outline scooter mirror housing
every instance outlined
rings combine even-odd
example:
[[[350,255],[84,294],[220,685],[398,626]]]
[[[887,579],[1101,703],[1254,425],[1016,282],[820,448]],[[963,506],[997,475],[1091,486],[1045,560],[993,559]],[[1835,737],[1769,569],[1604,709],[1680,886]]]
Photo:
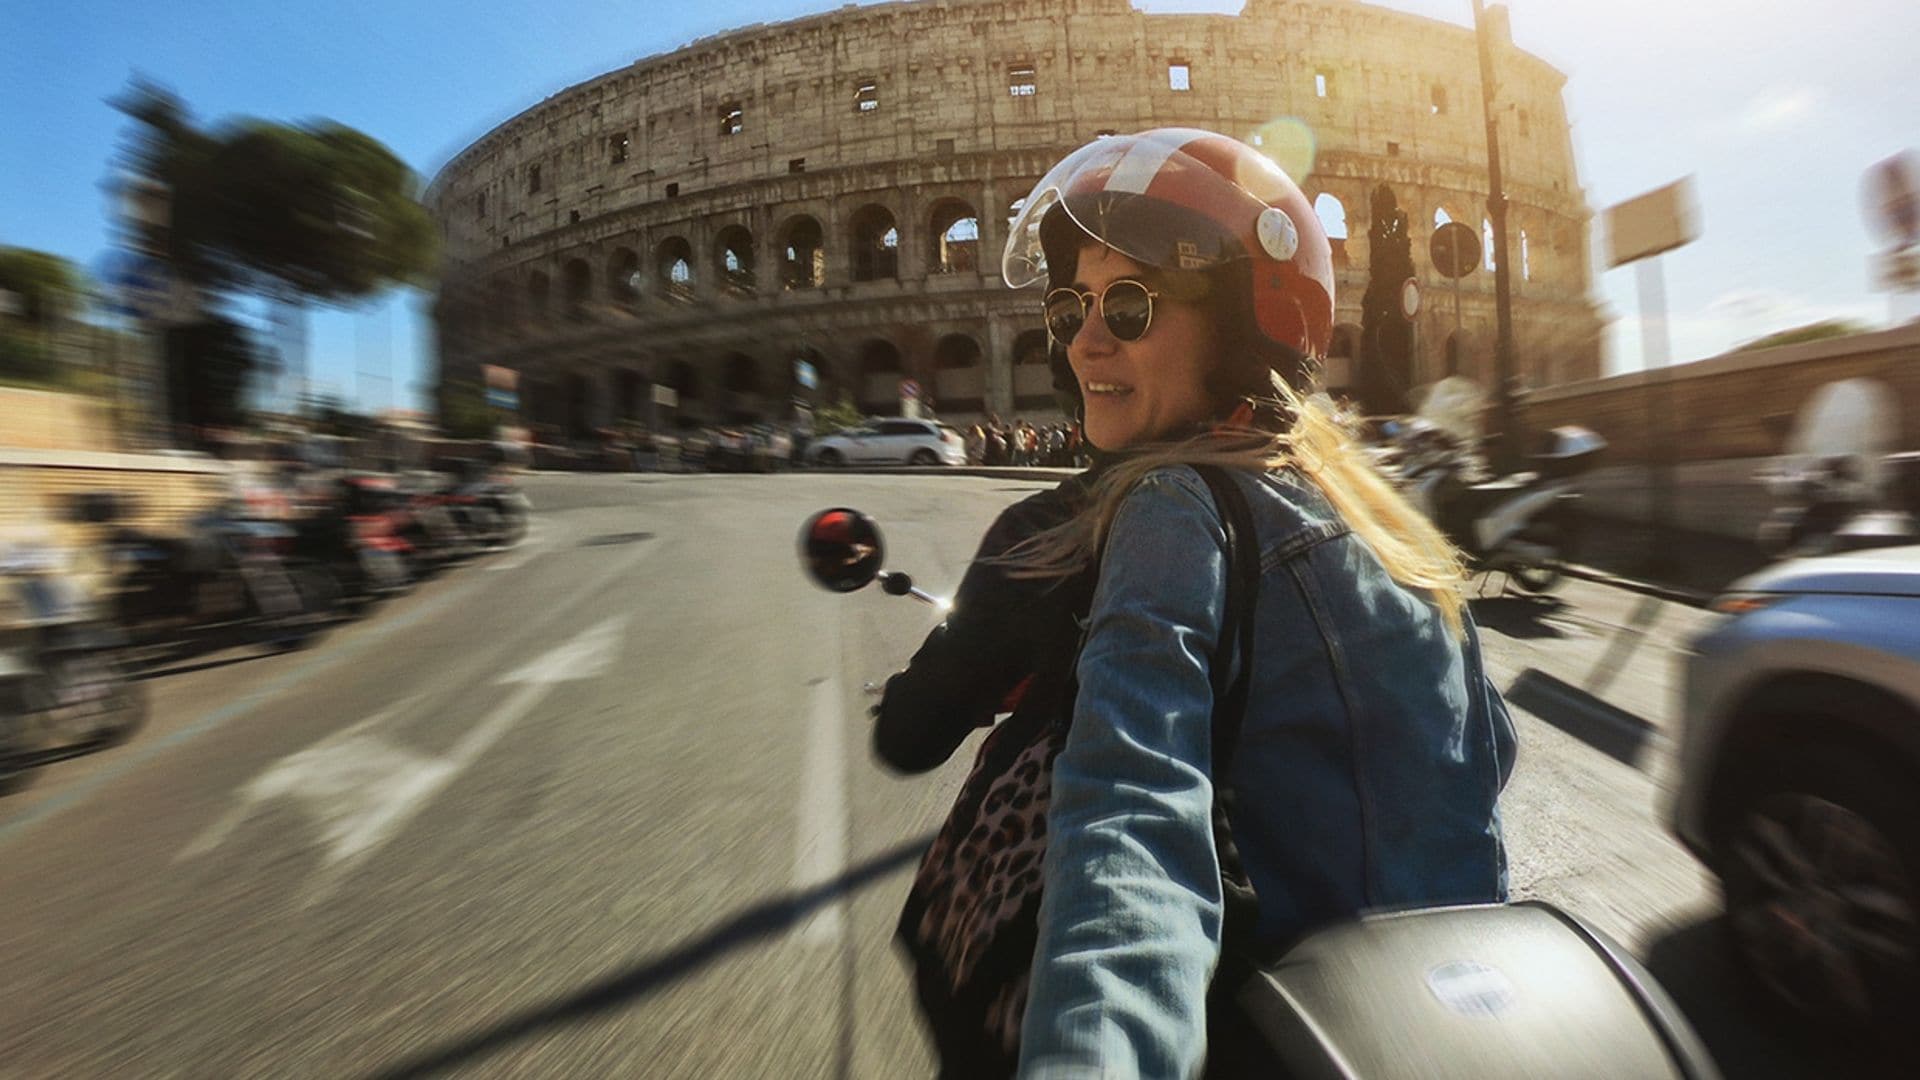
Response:
[[[817,512],[805,521],[799,537],[800,556],[803,567],[822,588],[838,593],[857,591],[872,582],[879,574],[884,562],[884,548],[877,525],[866,515],[852,508],[836,507]]]

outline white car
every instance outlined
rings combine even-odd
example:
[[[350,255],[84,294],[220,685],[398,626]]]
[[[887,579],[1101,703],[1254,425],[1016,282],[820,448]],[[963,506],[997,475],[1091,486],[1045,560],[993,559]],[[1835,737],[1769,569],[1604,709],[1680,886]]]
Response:
[[[1727,617],[1693,641],[1686,668],[1680,776],[1670,812],[1674,831],[1722,878],[1733,942],[1748,971],[1775,997],[1820,1021],[1910,1031],[1920,999],[1920,547],[1908,546],[1788,561],[1737,582],[1713,606]]]
[[[858,428],[846,429],[816,441],[808,447],[808,461],[823,467],[840,467],[852,465],[874,465],[957,466],[967,464],[964,439],[960,432],[948,425],[925,419],[890,418],[873,421]]]

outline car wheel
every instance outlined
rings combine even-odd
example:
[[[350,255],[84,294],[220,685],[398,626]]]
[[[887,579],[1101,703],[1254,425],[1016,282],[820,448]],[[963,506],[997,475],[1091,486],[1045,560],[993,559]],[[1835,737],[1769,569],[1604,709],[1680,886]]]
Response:
[[[816,461],[822,466],[828,468],[839,468],[845,465],[844,455],[836,449],[826,448],[817,453]]]
[[[940,462],[939,456],[931,449],[922,448],[914,451],[909,458],[909,465],[924,467],[937,466]]]
[[[1894,1024],[1910,1024],[1920,1005],[1920,799],[1913,788],[1867,760],[1816,758],[1778,767],[1777,779],[1756,786],[1730,816],[1723,870],[1729,929],[1739,958],[1771,998],[1823,1026],[1896,1032]]]

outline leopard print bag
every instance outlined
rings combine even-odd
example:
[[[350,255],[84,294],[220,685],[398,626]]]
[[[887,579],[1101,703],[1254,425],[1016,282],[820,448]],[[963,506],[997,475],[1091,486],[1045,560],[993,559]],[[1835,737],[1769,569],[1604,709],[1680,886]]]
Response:
[[[922,1010],[933,1031],[946,1076],[983,1077],[1011,1075],[1017,1066],[1020,1030],[1037,938],[1052,768],[1066,741],[1077,685],[1070,670],[1029,690],[1023,708],[988,734],[946,820],[920,864],[898,927],[898,938],[915,963]],[[1215,763],[1226,763],[1237,736],[1251,658],[1251,593],[1257,585],[1257,559],[1253,554],[1252,529],[1244,498],[1220,469],[1201,467],[1226,522],[1234,586],[1229,591],[1225,619],[1231,644],[1241,652],[1240,676],[1226,686],[1226,664],[1214,664]],[[1228,886],[1230,923],[1241,926],[1252,901],[1223,814],[1232,794],[1222,789],[1214,812],[1214,832]]]

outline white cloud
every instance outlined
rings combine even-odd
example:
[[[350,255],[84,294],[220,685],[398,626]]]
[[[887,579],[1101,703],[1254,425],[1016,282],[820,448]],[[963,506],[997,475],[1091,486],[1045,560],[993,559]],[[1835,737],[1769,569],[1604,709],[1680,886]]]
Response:
[[[1739,127],[1746,132],[1755,134],[1777,132],[1791,128],[1812,117],[1818,105],[1818,95],[1812,88],[1801,86],[1778,86],[1764,91],[1749,102],[1738,118]]]

